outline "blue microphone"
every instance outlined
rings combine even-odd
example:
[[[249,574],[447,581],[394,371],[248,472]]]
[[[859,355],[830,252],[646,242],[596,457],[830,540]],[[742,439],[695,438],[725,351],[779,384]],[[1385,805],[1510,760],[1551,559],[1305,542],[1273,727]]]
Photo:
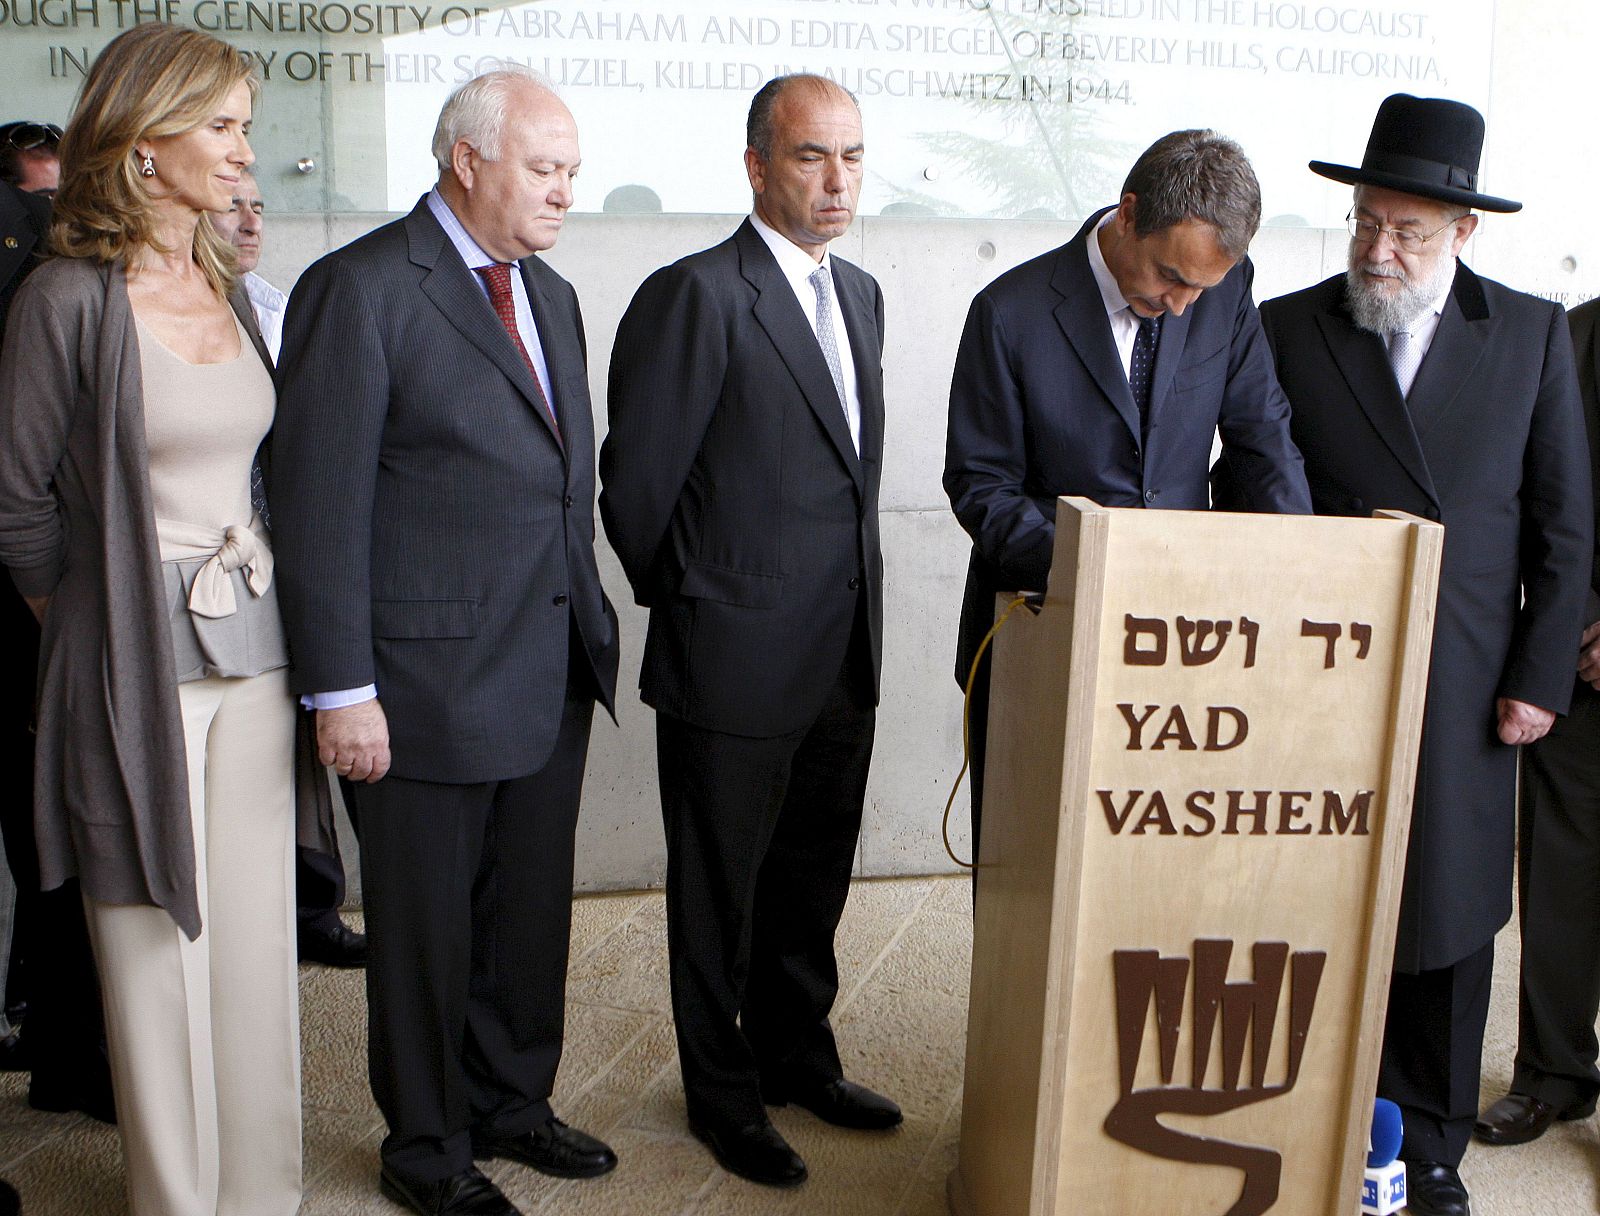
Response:
[[[1407,1195],[1405,1164],[1397,1159],[1403,1139],[1402,1117],[1399,1107],[1391,1101],[1377,1097],[1375,1101],[1368,1146],[1367,1167],[1364,1174],[1362,1199],[1360,1210],[1363,1216],[1390,1216],[1404,1209]]]
[[[1382,1168],[1397,1159],[1403,1139],[1403,1129],[1400,1108],[1391,1100],[1376,1098],[1374,1104],[1374,1109],[1369,1141],[1367,1164],[1369,1168]]]

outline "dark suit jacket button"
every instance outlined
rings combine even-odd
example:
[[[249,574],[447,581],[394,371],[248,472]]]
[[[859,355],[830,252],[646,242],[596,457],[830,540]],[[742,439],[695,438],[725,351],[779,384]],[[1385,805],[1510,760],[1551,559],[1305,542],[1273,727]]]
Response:
[[[859,589],[860,585],[860,579],[857,577],[852,577],[849,581],[848,588],[853,591]]]
[[[561,594],[554,597],[553,602],[554,606],[565,606],[568,602],[568,596],[564,594]]]
[[[574,505],[574,496],[568,495],[564,499],[564,505],[567,509],[571,509]]]
[[[1144,495],[1146,502],[1152,502],[1156,496],[1156,491],[1152,490],[1147,490]]]
[[[1133,458],[1137,460],[1142,459],[1142,452],[1140,448],[1134,446],[1133,451]]]

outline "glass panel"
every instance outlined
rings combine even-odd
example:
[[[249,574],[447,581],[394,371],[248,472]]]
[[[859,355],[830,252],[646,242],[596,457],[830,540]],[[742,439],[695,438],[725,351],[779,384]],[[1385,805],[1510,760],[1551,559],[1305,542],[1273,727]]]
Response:
[[[1377,102],[1393,91],[1452,96],[1486,111],[1494,0],[1415,0],[1403,10],[1264,0],[551,0],[507,5],[375,0],[0,0],[0,116],[64,121],[88,61],[118,30],[139,20],[170,19],[215,32],[254,57],[264,84],[254,143],[277,210],[315,212],[407,210],[435,175],[427,143],[440,103],[454,85],[502,57],[529,64],[554,79],[578,117],[586,157],[577,208],[737,213],[749,205],[740,159],[747,102],[762,82],[783,70],[822,71],[858,93],[866,120],[869,162],[861,213],[1074,218],[1114,199],[1131,159],[1157,135],[1185,126],[1211,126],[1241,141],[1261,176],[1269,222],[1338,227],[1348,206],[1348,191],[1305,172],[1308,155],[1356,164]]]

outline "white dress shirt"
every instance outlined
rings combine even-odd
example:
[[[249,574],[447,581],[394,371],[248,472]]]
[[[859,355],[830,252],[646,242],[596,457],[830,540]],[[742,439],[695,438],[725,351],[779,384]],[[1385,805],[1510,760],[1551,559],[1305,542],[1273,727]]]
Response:
[[[245,274],[242,281],[263,340],[275,364],[279,361],[284,317],[288,300],[286,294],[252,271]]]
[[[1106,309],[1112,335],[1125,375],[1130,377],[1134,344],[1141,319],[1132,309],[1119,287],[1105,260],[1099,239],[1099,232],[1117,216],[1114,209],[1107,212],[1087,241],[1088,261]]]
[[[773,254],[781,271],[791,287],[814,334],[818,331],[816,318],[818,295],[809,277],[820,267],[826,270],[832,283],[831,256],[825,251],[820,263],[752,212],[751,223]],[[836,281],[830,295],[834,335],[839,353],[844,392],[843,408],[856,454],[860,454],[861,410],[854,356],[839,299]]]

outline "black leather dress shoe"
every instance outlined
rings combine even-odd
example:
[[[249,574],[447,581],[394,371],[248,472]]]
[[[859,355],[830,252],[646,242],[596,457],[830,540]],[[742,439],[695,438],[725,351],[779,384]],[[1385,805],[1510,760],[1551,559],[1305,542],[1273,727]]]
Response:
[[[380,1172],[379,1187],[385,1197],[421,1216],[521,1216],[520,1210],[510,1203],[490,1179],[475,1167],[471,1167],[449,1178],[434,1183],[414,1183],[401,1180],[384,1167]]]
[[[107,1124],[115,1125],[117,1121],[109,1071],[88,1076],[51,1071],[35,1070],[31,1076],[28,1091],[28,1104],[35,1110],[60,1113],[78,1111]]]
[[[367,961],[367,944],[365,935],[351,930],[340,921],[333,926],[327,927],[317,924],[301,923],[298,927],[297,936],[299,960],[337,968],[363,968]]]
[[[31,1055],[28,1043],[23,1039],[21,1027],[14,1027],[7,1035],[0,1039],[0,1072],[17,1072],[28,1071],[32,1068]]]
[[[808,1171],[803,1160],[769,1122],[763,1121],[739,1128],[723,1127],[701,1123],[691,1118],[689,1124],[692,1133],[708,1147],[720,1165],[732,1173],[761,1185],[784,1188],[797,1186],[806,1180]]]
[[[0,1216],[18,1216],[21,1212],[21,1203],[17,1191],[8,1183],[0,1180]]]
[[[527,1133],[504,1138],[475,1133],[472,1140],[473,1156],[478,1159],[500,1158],[519,1162],[547,1175],[572,1179],[594,1178],[610,1172],[617,1164],[616,1155],[605,1143],[552,1117],[548,1122]]]
[[[1473,1125],[1473,1134],[1480,1142],[1500,1146],[1524,1144],[1540,1138],[1556,1121],[1570,1121],[1585,1118],[1594,1113],[1597,1104],[1593,1097],[1564,1108],[1557,1107],[1529,1095],[1512,1092],[1492,1104]]]
[[[1448,1164],[1429,1162],[1407,1162],[1407,1212],[1412,1216],[1470,1216],[1469,1196],[1456,1168]]]
[[[840,1078],[818,1083],[792,1083],[763,1086],[763,1097],[766,1104],[778,1106],[794,1103],[831,1125],[860,1130],[885,1130],[899,1125],[903,1119],[902,1111],[893,1101],[859,1084]]]

